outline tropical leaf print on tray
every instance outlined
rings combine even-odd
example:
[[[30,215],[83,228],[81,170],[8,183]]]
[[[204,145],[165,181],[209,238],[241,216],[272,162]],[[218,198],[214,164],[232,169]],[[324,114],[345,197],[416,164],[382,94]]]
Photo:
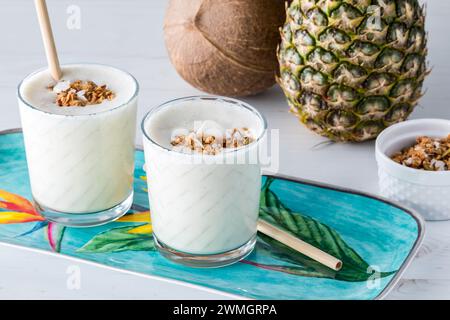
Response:
[[[283,272],[295,275],[328,278],[344,281],[355,282],[368,280],[373,274],[369,264],[353,249],[343,240],[336,230],[308,216],[293,212],[283,204],[275,193],[270,190],[270,186],[275,179],[268,177],[261,193],[260,218],[280,227],[286,231],[320,249],[334,256],[343,262],[343,267],[338,273],[303,255],[294,250],[271,238],[259,233],[259,240],[257,246],[257,252],[273,256],[280,260],[288,263],[290,265],[264,265],[249,261],[246,262],[266,269]],[[386,277],[396,272],[392,271],[390,272],[379,272],[378,277]]]
[[[120,227],[111,229],[98,234],[95,236],[81,248],[77,250],[78,252],[95,253],[117,252],[128,251],[149,251],[155,249],[153,238],[151,234],[146,232],[140,233],[135,232],[137,228],[136,226],[128,226],[124,227]],[[145,224],[138,226],[139,227],[147,226]]]

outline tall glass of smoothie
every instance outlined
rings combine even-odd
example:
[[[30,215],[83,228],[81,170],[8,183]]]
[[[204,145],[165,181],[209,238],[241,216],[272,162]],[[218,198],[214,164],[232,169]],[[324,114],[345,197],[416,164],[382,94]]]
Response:
[[[266,122],[260,113],[248,104],[233,99],[207,96],[201,96],[174,100],[153,109],[147,114],[142,123],[149,195],[154,238],[158,249],[165,257],[182,264],[195,267],[216,267],[228,265],[244,258],[253,250],[256,238],[261,182],[261,171],[258,155],[266,130]]]
[[[71,64],[62,66],[63,79],[55,83],[48,70],[37,71],[24,79],[17,90],[32,194],[36,207],[48,220],[70,226],[90,226],[103,224],[116,219],[126,213],[133,203],[134,144],[136,123],[138,84],[134,77],[128,73],[110,66],[95,64]]]

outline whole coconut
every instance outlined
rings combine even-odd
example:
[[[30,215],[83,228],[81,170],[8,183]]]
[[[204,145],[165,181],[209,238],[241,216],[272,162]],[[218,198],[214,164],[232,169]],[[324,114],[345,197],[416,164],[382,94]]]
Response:
[[[279,27],[285,22],[285,0],[171,0],[167,10],[164,29],[166,46],[172,63],[178,72],[185,80],[198,89],[212,94],[228,96],[240,96],[251,95],[264,91],[275,84],[275,76],[278,66],[276,55],[276,49],[280,40]]]

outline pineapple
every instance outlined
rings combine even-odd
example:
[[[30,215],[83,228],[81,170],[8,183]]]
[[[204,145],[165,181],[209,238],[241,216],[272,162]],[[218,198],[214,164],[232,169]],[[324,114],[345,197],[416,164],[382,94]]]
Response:
[[[380,132],[388,126],[406,119],[413,110],[421,96],[424,79],[427,74],[427,39],[424,27],[425,21],[424,8],[415,0],[293,0],[287,8],[287,20],[281,31],[282,40],[278,50],[278,58],[280,65],[279,83],[287,97],[291,109],[305,125],[316,132],[333,140],[358,142],[375,138]]]

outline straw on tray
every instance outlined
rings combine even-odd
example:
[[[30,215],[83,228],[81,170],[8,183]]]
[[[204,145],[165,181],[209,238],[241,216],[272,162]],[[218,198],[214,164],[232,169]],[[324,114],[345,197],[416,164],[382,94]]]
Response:
[[[338,272],[342,267],[342,261],[319,249],[297,238],[285,231],[275,226],[264,220],[259,219],[258,224],[258,231],[276,240],[314,260]]]

